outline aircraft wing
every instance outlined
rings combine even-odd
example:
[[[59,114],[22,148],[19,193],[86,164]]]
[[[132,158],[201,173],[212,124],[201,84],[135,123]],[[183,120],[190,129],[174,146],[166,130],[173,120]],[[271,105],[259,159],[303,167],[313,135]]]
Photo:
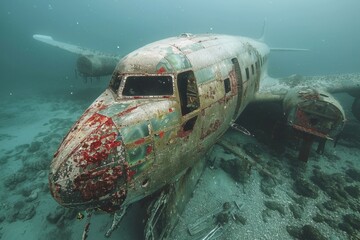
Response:
[[[289,90],[293,89],[297,89],[312,88],[317,90],[321,90],[326,92],[331,93],[347,92],[351,94],[356,94],[357,97],[360,96],[360,73],[351,73],[349,74],[319,75],[320,76],[310,76],[292,75],[288,77],[282,78],[275,78],[267,77],[260,82],[260,87],[258,92],[255,97],[254,101],[272,101],[281,100],[285,97]]]
[[[96,51],[88,49],[82,47],[67,43],[62,42],[55,40],[50,36],[44,35],[37,34],[33,35],[33,37],[34,39],[52,46],[54,46],[70,52],[82,55],[91,55],[98,54]]]
[[[277,101],[282,103],[284,116],[288,125],[299,131],[318,137],[326,139],[336,139],[341,132],[346,121],[345,112],[341,104],[331,93],[346,92],[355,97],[352,107],[352,114],[360,121],[360,73],[354,73],[352,74],[338,74],[323,76],[304,76],[294,75],[284,78],[279,79],[267,77],[262,81],[259,90],[254,99],[255,102],[264,102]]]
[[[75,45],[54,40],[51,36],[37,34],[33,35],[34,39],[47,44],[67,51],[73,53],[80,55],[77,60],[77,72],[82,76],[86,78],[89,77],[97,77],[111,75],[117,64],[120,58],[119,56],[113,55],[108,54],[93,50],[88,49]]]

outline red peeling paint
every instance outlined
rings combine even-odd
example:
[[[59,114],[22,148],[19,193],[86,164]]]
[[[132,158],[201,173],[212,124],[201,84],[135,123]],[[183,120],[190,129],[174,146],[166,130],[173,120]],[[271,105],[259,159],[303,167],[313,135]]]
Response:
[[[127,181],[130,181],[132,178],[136,173],[136,171],[134,170],[130,170],[130,168],[127,172]]]
[[[153,147],[150,145],[148,145],[146,149],[146,153],[147,155],[151,153],[153,151]]]
[[[143,144],[145,141],[145,139],[143,138],[136,140],[134,143],[137,145]]]
[[[131,107],[119,113],[117,116],[122,116],[127,114],[131,112],[137,108],[139,106],[133,106],[135,107]]]
[[[110,167],[99,170],[97,169],[87,171],[81,174],[74,179],[75,190],[78,190],[81,194],[82,198],[86,201],[93,200],[97,200],[101,197],[104,196],[114,190],[117,185],[117,180],[123,176],[124,172],[122,166],[117,166],[113,167]]]
[[[109,119],[101,125],[93,132],[86,138],[84,139],[82,144],[79,148],[75,148],[72,153],[73,157],[73,161],[79,164],[82,168],[87,168],[93,164],[97,164],[98,165],[102,162],[108,159],[109,155],[117,152],[112,150],[123,144],[117,140],[118,133],[111,119]]]
[[[107,118],[108,117],[95,113],[97,114],[93,114],[86,122],[87,125],[91,127],[92,127],[97,124],[104,122]]]
[[[166,72],[166,69],[164,67],[160,67],[162,68],[158,69],[157,74],[162,74]]]
[[[158,132],[160,133],[158,134],[160,138],[163,138],[164,136],[164,131],[160,131],[162,132]]]

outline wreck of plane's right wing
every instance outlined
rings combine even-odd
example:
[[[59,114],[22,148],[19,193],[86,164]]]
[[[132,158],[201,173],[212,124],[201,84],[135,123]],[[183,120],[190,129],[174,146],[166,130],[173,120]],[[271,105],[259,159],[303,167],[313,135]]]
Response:
[[[279,79],[268,77],[264,78],[260,85],[259,92],[255,94],[254,101],[282,101],[283,109],[287,124],[298,132],[302,134],[303,142],[299,156],[300,160],[307,161],[311,145],[315,138],[319,139],[319,146],[318,151],[322,153],[326,139],[337,140],[342,132],[346,120],[345,113],[340,103],[333,97],[332,93],[347,92],[355,98],[353,103],[352,110],[355,117],[360,121],[360,74],[354,73],[352,74],[338,74],[323,76],[306,76],[294,75],[284,78]]]

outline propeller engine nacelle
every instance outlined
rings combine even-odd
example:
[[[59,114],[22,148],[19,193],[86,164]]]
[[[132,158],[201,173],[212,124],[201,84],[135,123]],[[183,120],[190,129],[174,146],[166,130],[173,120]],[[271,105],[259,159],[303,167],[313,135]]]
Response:
[[[287,118],[287,123],[295,129],[321,138],[332,139],[338,135],[343,129],[345,122],[345,114],[343,109],[339,102],[330,94],[326,92],[310,88],[302,88],[300,89],[294,89],[288,92],[283,101],[283,108]]]
[[[352,106],[352,112],[355,117],[359,122],[360,120],[360,97],[356,97],[358,98],[355,98],[353,103]]]
[[[102,76],[111,75],[113,72],[119,60],[119,58],[114,56],[98,55],[81,55],[77,60],[77,69],[79,72],[81,76],[88,77],[98,77]]]

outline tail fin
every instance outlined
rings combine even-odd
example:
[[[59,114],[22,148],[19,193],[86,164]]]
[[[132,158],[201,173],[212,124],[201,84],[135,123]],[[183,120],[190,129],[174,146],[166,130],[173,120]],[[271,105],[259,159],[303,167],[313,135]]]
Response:
[[[266,25],[266,19],[264,19],[263,28],[262,27],[262,32],[261,37],[257,40],[264,42],[265,41],[265,37]]]
[[[309,49],[295,48],[270,48],[270,51],[274,52],[277,51],[309,51]],[[264,21],[262,31],[261,37],[257,40],[264,42],[265,41],[265,37],[267,21],[265,17]]]
[[[295,48],[270,48],[270,51],[274,52],[275,51],[309,51],[309,49]]]

